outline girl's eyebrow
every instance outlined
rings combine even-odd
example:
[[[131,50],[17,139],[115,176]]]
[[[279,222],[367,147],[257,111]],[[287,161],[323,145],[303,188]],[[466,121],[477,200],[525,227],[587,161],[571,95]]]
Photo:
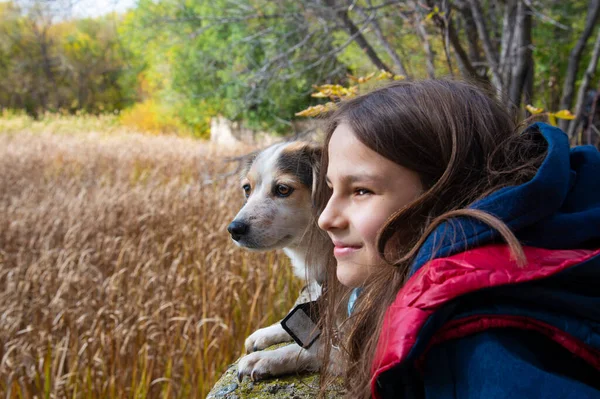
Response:
[[[372,181],[376,182],[380,180],[380,177],[376,175],[372,175],[364,173],[365,174],[360,174],[348,175],[342,176],[340,179],[343,183],[350,184],[358,182]],[[331,182],[328,176],[326,176],[326,182],[331,185]]]

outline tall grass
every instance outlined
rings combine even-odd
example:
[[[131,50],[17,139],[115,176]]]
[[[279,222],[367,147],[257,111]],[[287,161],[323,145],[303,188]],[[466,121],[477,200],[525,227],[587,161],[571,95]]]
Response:
[[[94,115],[82,113],[77,115],[73,115],[65,113],[47,113],[40,115],[38,119],[33,118],[22,111],[5,110],[0,110],[0,134],[19,134],[22,132],[28,132],[37,134],[46,133],[51,133],[63,135],[79,135],[83,133],[94,133],[104,135],[133,131],[136,129],[128,129],[120,123],[120,115],[114,114],[108,114]],[[137,129],[138,133],[143,130]]]
[[[232,167],[220,161],[225,153],[190,139],[125,133],[64,135],[13,130],[12,134],[0,134],[0,396],[8,398],[172,398],[205,397],[222,370],[241,353],[244,338],[257,327],[266,325],[285,314],[293,302],[301,283],[293,278],[286,256],[277,253],[253,254],[237,249],[229,240],[226,227],[242,203],[236,177],[215,180]]]

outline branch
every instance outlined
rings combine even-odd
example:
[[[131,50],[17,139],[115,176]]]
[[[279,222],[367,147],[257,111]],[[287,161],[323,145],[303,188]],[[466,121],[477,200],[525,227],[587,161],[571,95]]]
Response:
[[[444,48],[446,59],[448,66],[449,72],[451,76],[454,76],[451,60],[449,48],[449,44],[450,40],[449,35],[449,29],[446,28],[451,20],[451,10],[449,5],[448,0],[442,0],[442,7],[444,15],[443,17],[440,17],[444,23],[443,27],[440,29],[443,40]]]
[[[305,72],[315,67],[320,65],[326,61],[331,57],[341,52],[352,43],[355,39],[357,35],[361,34],[366,29],[370,20],[370,19],[365,22],[363,27],[353,35],[350,36],[346,42],[336,48],[334,48],[326,53],[322,55],[314,62],[308,65],[304,68],[293,73],[282,76],[282,79],[291,79],[300,76]]]
[[[537,10],[533,4],[531,0],[523,0],[525,3],[529,8],[533,14],[541,20],[550,24],[560,29],[567,31],[571,30],[570,29],[569,27],[562,24],[557,21],[556,20]]]
[[[355,37],[356,45],[357,43],[360,47],[367,55],[371,61],[377,68],[391,73],[392,72],[391,68],[386,65],[377,54],[371,45],[362,33],[354,23],[348,14],[348,10],[346,9],[337,12],[337,16],[341,19],[344,25],[350,34]]]
[[[434,54],[431,48],[428,35],[423,22],[421,13],[417,8],[416,2],[410,0],[409,4],[413,7],[414,11],[413,15],[414,19],[414,24],[416,32],[419,37],[423,43],[424,50],[427,56],[426,60],[426,65],[429,78],[434,79],[435,77]]]
[[[586,132],[587,139],[585,144],[592,144],[592,127],[597,134],[598,130],[593,123],[596,112],[598,101],[600,94],[600,83],[598,89],[597,87],[594,97],[588,118]]]
[[[498,67],[498,61],[496,57],[496,52],[492,43],[483,18],[481,8],[478,0],[469,0],[469,3],[475,24],[477,28],[477,31],[483,46],[485,56],[492,74],[492,83],[497,90],[502,91],[503,89],[503,84]]]
[[[376,19],[372,19],[371,22],[374,32],[380,42],[388,54],[392,59],[396,67],[401,74],[408,77],[408,74],[404,65],[398,54],[392,47],[389,42],[385,37]],[[366,19],[368,18],[366,14],[362,8],[358,6],[353,7],[359,14],[362,18]],[[371,5],[370,2],[369,0],[369,5]]]
[[[456,1],[454,5],[459,10],[463,17],[465,25],[464,27],[468,45],[468,58],[459,41],[457,44],[461,51],[464,55],[461,56],[458,50],[457,46],[455,46],[455,50],[463,62],[468,61],[471,68],[476,74],[475,63],[482,63],[481,52],[478,43],[478,35],[477,31],[470,8],[465,4],[456,4]],[[449,29],[451,29],[450,36],[452,41],[452,33],[454,30],[452,21],[450,21]],[[455,37],[456,33],[454,33]]]

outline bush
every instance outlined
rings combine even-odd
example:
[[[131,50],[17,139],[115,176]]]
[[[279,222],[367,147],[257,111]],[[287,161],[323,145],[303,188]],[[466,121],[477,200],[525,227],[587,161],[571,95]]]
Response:
[[[155,100],[149,99],[136,104],[132,107],[123,111],[120,117],[120,121],[123,126],[136,130],[158,134],[163,133],[183,135],[190,135],[198,137],[206,137],[208,131],[197,130],[191,127],[187,124],[171,110],[166,107],[162,106]]]

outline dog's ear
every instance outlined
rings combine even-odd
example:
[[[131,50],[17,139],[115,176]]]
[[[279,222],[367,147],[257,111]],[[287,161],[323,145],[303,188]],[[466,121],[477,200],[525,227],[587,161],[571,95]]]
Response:
[[[237,172],[240,178],[244,178],[248,173],[257,157],[260,151],[256,151],[243,155],[241,157],[235,158],[239,161]]]
[[[308,142],[306,145],[305,150],[310,160],[311,165],[318,168],[321,162],[322,150],[322,146],[321,146],[316,143]]]
[[[303,185],[310,189],[314,188],[315,179],[318,174],[321,152],[320,147],[316,144],[309,142],[299,141],[295,141],[287,144],[279,156],[276,167],[282,173],[288,173],[297,177]]]
[[[311,192],[314,201],[314,195],[316,191],[316,187],[319,173],[320,169],[322,153],[322,146],[316,143],[308,142],[305,148],[305,151],[308,157],[312,170],[312,183]]]

